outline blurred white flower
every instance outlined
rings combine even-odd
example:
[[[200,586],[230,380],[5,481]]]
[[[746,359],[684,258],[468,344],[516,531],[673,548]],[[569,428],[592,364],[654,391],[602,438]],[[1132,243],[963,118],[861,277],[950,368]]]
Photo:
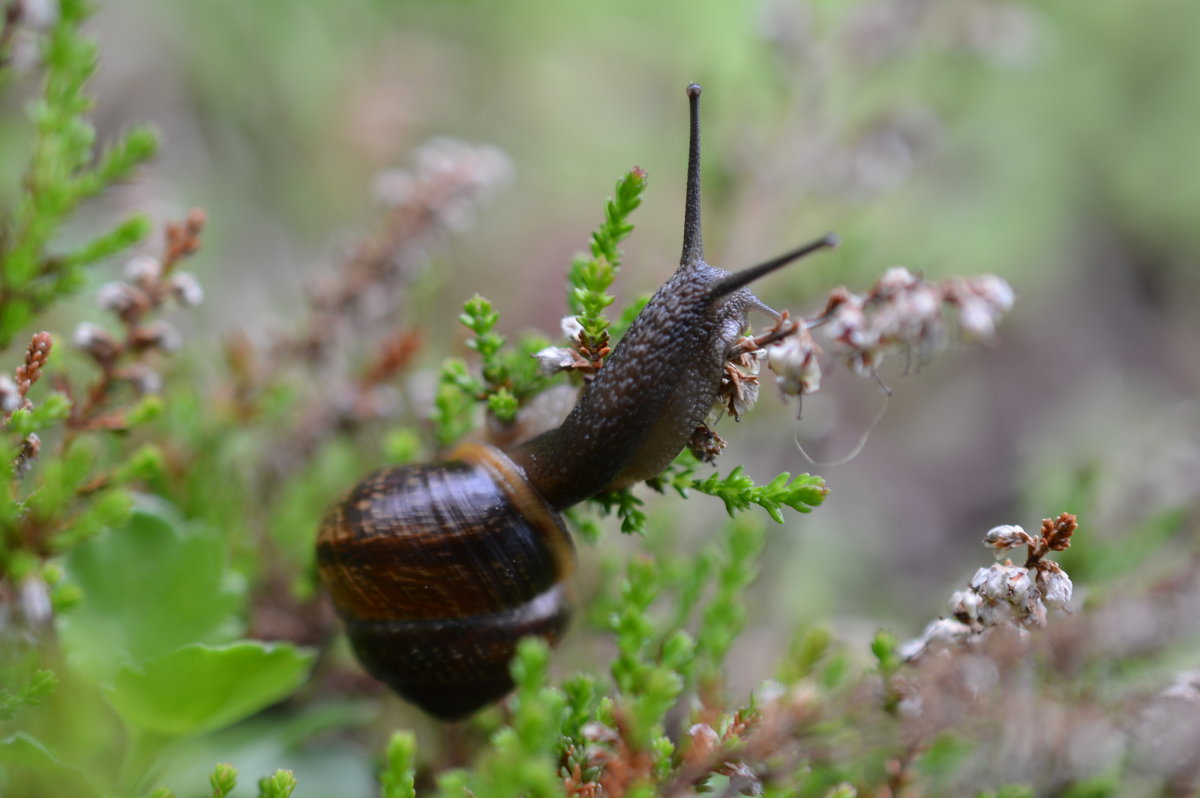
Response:
[[[560,326],[563,336],[569,340],[578,342],[583,329],[583,327],[578,320],[578,316],[573,315],[562,317],[560,322]]]
[[[180,305],[191,307],[198,305],[203,301],[204,293],[201,284],[192,273],[181,271],[173,274],[170,279],[170,287],[172,294]]]
[[[147,254],[142,254],[134,257],[126,263],[124,271],[127,278],[145,284],[156,283],[162,273],[162,264],[158,258]]]

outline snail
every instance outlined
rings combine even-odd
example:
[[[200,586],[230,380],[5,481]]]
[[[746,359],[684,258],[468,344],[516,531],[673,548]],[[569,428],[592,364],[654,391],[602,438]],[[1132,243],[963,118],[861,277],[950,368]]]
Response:
[[[642,310],[562,424],[504,452],[481,444],[462,444],[442,463],[381,469],[363,479],[324,519],[317,542],[318,567],[361,663],[369,673],[438,719],[457,720],[503,697],[513,687],[508,666],[520,638],[535,634],[554,644],[564,633],[572,611],[567,579],[575,567],[574,548],[559,511],[592,496],[652,478],[670,464],[704,422],[716,400],[730,349],[745,331],[750,309],[779,317],[746,287],[752,281],[814,251],[837,245],[831,234],[752,268],[731,274],[704,262],[700,218],[699,141],[699,84],[686,88],[691,112],[683,248],[680,266]]]

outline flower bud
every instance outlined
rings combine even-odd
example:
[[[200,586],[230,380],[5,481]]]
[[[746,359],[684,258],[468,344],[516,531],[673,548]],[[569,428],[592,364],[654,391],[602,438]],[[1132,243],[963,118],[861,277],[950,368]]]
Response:
[[[539,372],[545,376],[549,376],[572,367],[576,361],[576,354],[572,349],[560,347],[546,347],[533,355],[539,362]]]
[[[952,594],[950,601],[950,609],[953,615],[960,620],[965,619],[969,621],[977,620],[979,616],[979,610],[983,600],[978,593],[968,590],[961,590]]]
[[[131,382],[140,394],[158,394],[162,388],[162,378],[157,372],[142,364],[134,364],[124,371],[123,378]]]
[[[562,317],[560,324],[561,328],[564,337],[572,341],[579,341],[581,333],[583,332],[583,327],[578,320],[576,315]]]
[[[6,414],[11,413],[20,407],[21,403],[21,397],[17,386],[13,380],[7,375],[0,375],[0,410]]]
[[[155,348],[169,352],[178,350],[182,343],[182,337],[176,328],[165,322],[155,322],[155,323],[143,326],[137,332],[136,338],[138,345],[150,348]]]
[[[1007,596],[1007,574],[1003,565],[994,564],[987,568],[979,568],[969,583],[969,588],[990,602],[1005,600]]]
[[[984,538],[984,544],[998,550],[1014,548],[1029,543],[1030,539],[1021,526],[1015,525],[1002,525],[993,528],[987,532]]]
[[[161,276],[163,267],[158,258],[147,254],[143,254],[134,257],[126,263],[124,271],[127,279],[133,280],[144,285],[156,283]]]
[[[1046,606],[1051,609],[1065,610],[1072,598],[1073,592],[1073,584],[1069,576],[1058,567],[1039,569],[1037,573],[1037,584]]]
[[[820,348],[806,328],[767,347],[768,368],[777,374],[777,383],[785,395],[796,396],[812,393],[819,389],[822,374],[818,358]]]
[[[178,303],[186,307],[193,307],[202,303],[204,294],[202,286],[193,274],[189,272],[176,272],[170,278],[170,291]]]
[[[111,335],[103,328],[95,324],[84,322],[77,325],[73,335],[73,342],[75,346],[87,352],[94,358],[101,361],[108,360],[116,356],[118,352],[118,345]]]
[[[149,306],[148,299],[143,291],[125,282],[117,281],[103,284],[97,292],[97,303],[103,309],[122,315],[136,308]]]

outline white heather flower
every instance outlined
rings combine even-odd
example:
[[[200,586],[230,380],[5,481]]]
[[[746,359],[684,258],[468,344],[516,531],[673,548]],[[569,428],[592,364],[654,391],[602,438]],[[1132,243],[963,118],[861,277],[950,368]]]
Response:
[[[0,375],[0,411],[6,413],[10,413],[16,410],[21,404],[21,399],[18,388],[13,380],[8,375]]]
[[[1008,588],[1008,575],[1004,566],[999,564],[995,564],[986,568],[979,568],[969,583],[970,589],[976,592],[985,599],[991,602],[1007,600]]]
[[[162,263],[155,257],[147,254],[142,254],[135,257],[126,263],[124,271],[127,278],[145,284],[156,283],[162,273]]]
[[[40,627],[50,622],[53,613],[48,586],[39,576],[32,576],[24,579],[20,582],[18,602],[22,615],[30,627]]]
[[[189,272],[175,272],[170,279],[170,291],[180,305],[191,307],[199,305],[203,300],[204,294],[202,286],[194,275]]]
[[[563,317],[560,322],[560,327],[565,338],[574,341],[579,341],[580,336],[583,331],[583,327],[578,320],[577,316],[572,315]]]
[[[104,284],[97,290],[97,303],[101,308],[118,314],[122,314],[141,303],[145,300],[145,295],[140,290],[124,282],[116,281]]]
[[[976,297],[969,297],[960,301],[958,305],[958,323],[963,337],[967,340],[987,340],[993,336],[995,330],[996,312],[983,300]]]
[[[936,643],[953,644],[963,640],[971,634],[971,630],[969,626],[954,618],[941,618],[932,622],[926,627],[923,636],[929,643]]]
[[[773,679],[762,682],[754,691],[754,705],[761,708],[774,704],[786,695],[787,690],[784,685]]]
[[[77,325],[72,338],[74,345],[95,355],[115,353],[116,343],[108,331],[98,325],[87,322],[83,322]]]
[[[38,31],[49,31],[57,22],[59,18],[59,0],[22,0],[20,7],[21,14],[20,22],[30,29]]]
[[[921,282],[920,278],[916,277],[905,266],[895,266],[886,270],[877,282],[871,292],[872,296],[884,298],[894,294],[908,291],[915,287]]]
[[[1040,597],[1035,592],[1032,599],[1024,609],[1024,620],[1027,625],[1037,627],[1042,627],[1046,625],[1047,614],[1047,610],[1046,606]]]
[[[1016,607],[1024,608],[1030,598],[1033,584],[1026,569],[1016,566],[1004,566],[1007,573],[1007,600]]]
[[[777,374],[777,382],[784,395],[797,396],[812,393],[819,389],[822,374],[817,356],[821,350],[807,329],[802,329],[796,333],[767,347],[768,368]]]
[[[953,646],[967,639],[971,634],[971,627],[954,618],[939,618],[929,623],[923,631],[920,637],[909,641],[899,647],[897,652],[904,661],[911,661],[917,659],[935,644],[941,646]]]
[[[970,287],[979,297],[996,310],[1002,313],[1009,311],[1013,306],[1015,299],[1014,291],[1006,281],[994,274],[984,274],[968,281]]]
[[[835,293],[830,302],[836,303],[823,328],[825,334],[831,339],[853,349],[860,349],[875,341],[868,339],[868,326],[864,308],[864,297],[843,289]]]
[[[1014,548],[1028,543],[1029,539],[1022,527],[1018,525],[1001,525],[993,528],[987,532],[983,540],[984,544],[998,550]]]
[[[1039,569],[1037,575],[1037,584],[1046,606],[1051,609],[1065,609],[1071,600],[1073,593],[1073,584],[1068,575],[1059,568]]]
[[[991,627],[1009,624],[1015,619],[1016,615],[1013,606],[1003,601],[988,602],[984,601],[979,608],[979,623],[986,627]]]
[[[155,394],[160,392],[162,388],[162,378],[157,372],[141,364],[136,364],[125,370],[124,378],[131,382],[140,394]]]
[[[392,206],[399,206],[406,202],[413,196],[415,188],[415,182],[411,174],[404,169],[386,169],[377,174],[373,182],[373,193],[376,200],[385,205]]]
[[[546,376],[550,376],[564,370],[571,368],[577,359],[575,353],[572,349],[559,347],[547,347],[532,355],[538,360],[540,373]]]
[[[958,619],[978,620],[979,612],[983,600],[978,593],[968,590],[961,590],[952,594],[950,601],[950,610]]]
[[[147,344],[168,352],[179,350],[182,343],[182,337],[176,328],[165,322],[157,322],[143,327],[139,332],[139,337]]]

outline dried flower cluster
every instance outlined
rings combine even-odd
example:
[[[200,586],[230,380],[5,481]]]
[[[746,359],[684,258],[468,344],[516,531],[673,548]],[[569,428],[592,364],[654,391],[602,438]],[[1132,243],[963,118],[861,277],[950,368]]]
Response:
[[[926,361],[946,342],[945,310],[952,309],[961,341],[989,340],[993,337],[998,320],[1013,306],[1014,294],[1007,282],[994,275],[950,279],[933,284],[901,267],[890,268],[864,296],[842,287],[832,291],[821,314],[799,326],[795,334],[783,337],[767,349],[769,368],[777,374],[777,382],[785,395],[802,396],[819,389],[821,370],[818,358],[823,348],[809,331],[815,329],[833,358],[860,375],[878,377],[877,368],[892,354],[916,355],[918,363]]]
[[[811,319],[793,320],[785,310],[772,327],[757,337],[747,336],[732,347],[712,414],[689,447],[702,461],[711,462],[725,444],[711,427],[725,412],[737,419],[754,407],[759,395],[759,363],[764,355],[783,395],[801,397],[819,390],[822,374],[820,358],[825,349],[859,375],[878,377],[877,369],[890,354],[916,355],[918,363],[927,361],[946,342],[946,308],[953,312],[960,341],[985,341],[993,338],[998,321],[1013,306],[1014,294],[1007,282],[995,275],[949,279],[932,284],[901,266],[888,269],[865,296],[840,287],[831,292],[822,311]],[[587,381],[601,365],[609,350],[593,351],[581,341],[582,326],[574,315],[562,319],[562,332],[569,345],[547,347],[535,353],[541,373],[548,376],[564,371],[580,373]],[[818,335],[826,342],[824,347],[816,340]]]
[[[79,323],[74,332],[73,341],[102,371],[82,401],[74,402],[68,424],[73,430],[122,428],[125,423],[124,411],[107,412],[106,408],[117,385],[129,384],[140,394],[153,394],[161,390],[161,377],[149,361],[150,354],[174,352],[179,346],[182,338],[174,326],[151,317],[170,300],[185,308],[195,306],[203,300],[203,290],[193,274],[177,269],[179,263],[199,249],[206,216],[201,209],[193,209],[182,223],[171,223],[166,226],[164,251],[161,257],[145,254],[134,257],[126,264],[124,279],[101,285],[97,295],[98,306],[116,316],[121,328],[120,334],[111,333],[106,327],[89,322]]]
[[[436,217],[439,224],[452,231],[461,232],[473,224],[477,207],[512,177],[512,165],[506,154],[494,146],[470,144],[450,137],[439,137],[429,140],[414,152],[415,163],[413,170],[392,169],[378,174],[375,185],[375,195],[384,205],[394,208],[419,208]]]
[[[1048,610],[1067,610],[1073,591],[1072,581],[1057,563],[1044,559],[1048,552],[1066,550],[1077,527],[1076,516],[1063,512],[1055,519],[1044,519],[1038,537],[1030,536],[1020,526],[1006,525],[993,528],[984,536],[984,544],[999,552],[1024,546],[1028,549],[1027,560],[1021,565],[1014,565],[1011,560],[978,569],[965,590],[955,591],[950,600],[952,617],[935,620],[928,625],[921,636],[902,647],[900,653],[905,660],[912,661],[939,647],[976,644],[992,630],[999,627],[1025,635],[1028,628],[1045,626]]]

